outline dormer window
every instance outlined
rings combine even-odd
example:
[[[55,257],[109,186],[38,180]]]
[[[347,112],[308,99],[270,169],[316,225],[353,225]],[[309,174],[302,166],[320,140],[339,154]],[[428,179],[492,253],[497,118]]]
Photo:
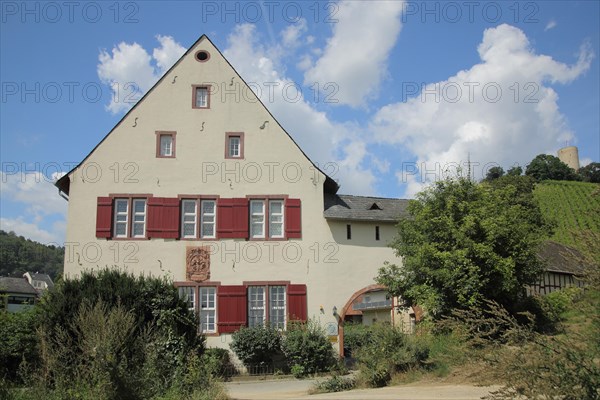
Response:
[[[226,134],[225,151],[225,158],[231,159],[244,158],[244,151],[243,142],[244,134],[241,132],[230,132]]]
[[[369,209],[370,210],[382,210],[382,209],[378,204],[374,202]]]
[[[205,109],[210,108],[210,85],[193,85],[193,98],[192,107],[196,109]]]

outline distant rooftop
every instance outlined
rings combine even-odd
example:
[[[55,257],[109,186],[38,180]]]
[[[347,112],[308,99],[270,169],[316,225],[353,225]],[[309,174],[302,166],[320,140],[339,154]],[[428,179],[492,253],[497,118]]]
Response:
[[[48,287],[52,287],[55,285],[54,284],[51,278],[48,274],[40,273],[30,273],[32,280],[43,281],[47,283]]]
[[[9,293],[30,294],[37,295],[38,293],[25,278],[0,277],[0,292]]]
[[[327,219],[373,222],[395,222],[402,218],[408,217],[407,208],[409,200],[388,198],[372,197],[348,195],[340,195],[325,193],[325,198],[324,217]]]
[[[545,271],[564,273],[576,275],[581,275],[584,271],[584,255],[576,249],[551,241],[545,241],[540,247],[538,255],[546,264]]]

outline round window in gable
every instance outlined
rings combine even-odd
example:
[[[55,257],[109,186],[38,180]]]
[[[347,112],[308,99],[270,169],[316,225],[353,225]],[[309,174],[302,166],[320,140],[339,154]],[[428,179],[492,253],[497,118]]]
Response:
[[[203,50],[199,50],[195,55],[196,60],[200,62],[206,62],[210,58],[210,54],[207,51]]]

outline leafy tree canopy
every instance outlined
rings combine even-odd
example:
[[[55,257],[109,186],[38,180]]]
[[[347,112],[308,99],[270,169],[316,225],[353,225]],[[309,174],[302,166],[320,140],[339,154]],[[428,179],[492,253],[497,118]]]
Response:
[[[519,176],[523,174],[523,170],[522,167],[518,166],[514,166],[514,167],[509,168],[506,173],[507,175],[512,176]]]
[[[391,245],[403,260],[401,267],[388,263],[381,268],[376,279],[378,283],[385,285],[393,295],[400,296],[409,304],[422,304],[435,318],[447,315],[453,308],[464,308],[480,304],[485,299],[494,300],[513,311],[524,295],[523,286],[536,280],[543,268],[537,256],[537,248],[549,229],[532,195],[533,182],[529,177],[506,176],[489,183],[477,184],[465,178],[449,179],[438,182],[417,195],[416,200],[411,201],[408,208],[410,217],[398,222],[398,234]]]
[[[487,172],[485,180],[490,181],[497,179],[504,175],[504,173],[505,173],[503,168],[499,166],[497,166],[490,168]]]
[[[580,180],[580,179],[576,172],[564,163],[558,158],[554,156],[546,154],[537,155],[526,168],[525,174],[532,177],[537,181],[550,180]]]
[[[600,183],[600,163],[596,162],[592,162],[586,166],[580,168],[578,172],[582,178],[585,182]]]

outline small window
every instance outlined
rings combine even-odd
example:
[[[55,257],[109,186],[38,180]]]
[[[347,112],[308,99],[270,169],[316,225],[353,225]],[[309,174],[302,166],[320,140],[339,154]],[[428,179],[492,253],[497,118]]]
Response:
[[[375,240],[378,241],[380,240],[380,231],[379,226],[376,226],[375,229]]]
[[[210,87],[205,85],[193,85],[193,105],[192,103],[193,108],[199,109],[210,108]]]
[[[216,287],[200,287],[200,319],[201,331],[205,333],[216,333]]]
[[[196,200],[182,200],[182,220],[181,224],[182,228],[182,238],[196,238],[197,203]]]
[[[261,326],[265,324],[264,323],[266,318],[265,311],[265,292],[264,287],[256,286],[252,286],[248,288],[248,321],[249,327]]]
[[[240,159],[244,158],[244,134],[240,132],[240,133],[226,133],[225,152],[225,158],[232,159]]]
[[[240,137],[238,136],[230,136],[229,139],[229,157],[234,158],[239,158],[240,156]]]
[[[272,327],[283,330],[286,324],[286,299],[285,286],[270,286],[269,289],[269,321]]]
[[[133,199],[133,214],[132,237],[138,238],[145,237],[146,208],[146,199]]]
[[[274,238],[283,238],[284,236],[283,223],[284,225],[283,216],[283,200],[269,200],[269,237]]]
[[[114,218],[114,237],[119,238],[126,238],[130,237],[135,238],[144,238],[146,234],[145,230],[146,226],[146,199],[133,199],[130,205],[130,199],[115,199]]]
[[[115,237],[120,238],[127,237],[128,225],[128,199],[116,199],[115,202],[114,223],[114,227]]]
[[[216,200],[204,200],[186,199],[181,201],[181,237],[185,239],[194,239],[198,237],[198,225],[200,230],[199,235],[201,239],[216,238]]]
[[[201,200],[201,208],[202,212],[201,216],[202,220],[201,225],[201,238],[215,238],[215,229],[216,207],[216,202],[213,200]]]
[[[160,132],[156,132],[157,136],[157,152],[156,156],[160,158],[175,158],[175,138],[176,132],[162,132],[158,131]]]
[[[262,200],[250,200],[250,230],[251,238],[265,238],[265,202]]]
[[[347,240],[350,240],[352,235],[351,229],[351,225],[349,224],[347,224],[346,229],[347,236]]]

